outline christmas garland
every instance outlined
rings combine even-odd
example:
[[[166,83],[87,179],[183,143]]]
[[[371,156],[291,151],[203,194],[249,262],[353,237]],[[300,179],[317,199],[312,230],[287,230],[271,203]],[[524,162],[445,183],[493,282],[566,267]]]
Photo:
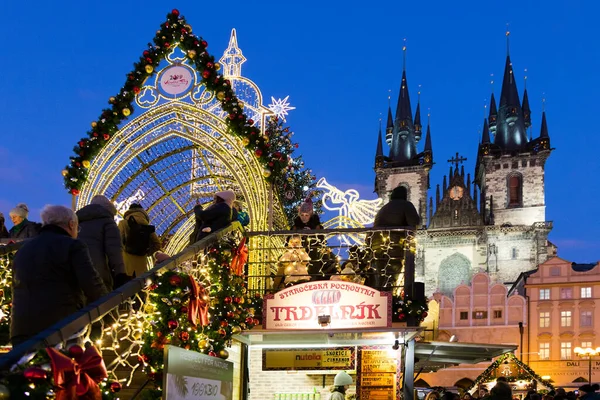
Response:
[[[85,349],[79,346],[71,346],[67,351],[48,348],[27,356],[12,368],[10,372],[2,377],[0,381],[0,400],[6,399],[17,400],[38,400],[59,398],[67,400],[75,400],[81,398],[109,400],[117,398],[117,394],[122,388],[120,383],[116,381],[108,382],[104,362],[95,347],[91,346]]]
[[[393,320],[399,322],[406,322],[409,317],[414,317],[419,324],[428,316],[428,304],[426,299],[420,300],[414,300],[407,296],[406,297],[403,291],[399,296],[393,296]]]
[[[201,282],[197,282],[192,275],[177,271],[169,271],[160,276],[150,287],[150,297],[146,311],[149,316],[151,329],[144,333],[140,359],[148,376],[154,383],[155,388],[142,393],[145,399],[159,399],[162,395],[162,386],[164,346],[168,344],[199,352],[215,357],[227,359],[230,353],[225,349],[231,345],[232,336],[252,327],[260,323],[259,314],[262,307],[262,297],[257,293],[249,300],[242,269],[239,264],[242,249],[232,241],[226,241],[208,249],[205,255],[206,273]]]
[[[10,266],[15,253],[8,253],[0,256],[0,346],[7,346],[10,342],[10,325],[12,306],[12,290],[11,286],[12,282],[12,269]]]
[[[269,182],[273,182],[275,177],[281,176],[288,163],[287,154],[271,147],[267,135],[263,136],[259,127],[254,126],[255,122],[243,113],[244,104],[236,97],[230,81],[226,79],[218,72],[221,67],[207,51],[208,43],[192,33],[192,28],[175,8],[167,15],[167,21],[161,25],[153,40],[154,44],[148,44],[148,48],[144,50],[138,62],[134,63],[134,68],[127,76],[125,83],[118,94],[109,99],[110,108],[105,108],[97,120],[91,123],[91,128],[87,133],[87,137],[81,139],[74,148],[75,156],[70,157],[70,163],[63,171],[65,186],[72,195],[78,195],[88,176],[88,170],[93,159],[119,129],[119,125],[132,114],[135,97],[141,90],[146,80],[155,73],[155,69],[174,46],[179,46],[200,74],[202,82],[208,90],[215,93],[221,107],[227,114],[226,121],[230,132],[241,139],[242,144],[257,157],[264,169],[263,174]]]

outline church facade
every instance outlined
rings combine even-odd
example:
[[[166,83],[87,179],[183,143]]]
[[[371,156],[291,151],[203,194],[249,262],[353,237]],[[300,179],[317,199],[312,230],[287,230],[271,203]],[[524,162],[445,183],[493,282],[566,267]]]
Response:
[[[435,199],[427,196],[430,189],[429,174],[434,165],[431,129],[427,122],[423,151],[418,152],[418,145],[422,138],[422,128],[419,102],[413,118],[406,72],[404,68],[395,115],[388,109],[385,137],[379,132],[375,161],[375,192],[386,202],[395,186],[406,186],[409,198],[421,216],[421,225],[417,231],[416,280],[424,282],[427,295],[437,292],[451,296],[458,285],[470,283],[473,275],[479,272],[486,272],[497,282],[508,284],[514,282],[521,272],[532,270],[548,258],[550,244],[547,239],[553,224],[546,220],[545,209],[544,166],[552,151],[545,115],[543,111],[539,136],[531,139],[526,136],[531,124],[531,112],[526,88],[520,100],[509,54],[507,55],[500,98],[498,105],[492,92],[489,116],[484,119],[484,129],[478,146],[475,172],[465,174],[462,157],[457,154],[449,160],[452,166],[441,184],[435,185]],[[389,155],[384,155],[384,142],[389,148]]]

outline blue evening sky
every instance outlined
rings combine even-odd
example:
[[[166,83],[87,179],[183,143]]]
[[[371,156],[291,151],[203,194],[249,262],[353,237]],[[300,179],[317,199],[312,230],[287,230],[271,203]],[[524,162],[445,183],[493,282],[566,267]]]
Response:
[[[373,198],[373,165],[379,117],[387,112],[389,89],[395,108],[402,70],[402,42],[407,39],[407,75],[414,110],[420,84],[423,119],[430,108],[434,162],[431,196],[449,168],[448,159],[457,152],[467,157],[466,170],[473,172],[484,105],[491,93],[490,74],[495,76],[494,90],[498,99],[506,52],[506,23],[511,33],[510,52],[519,89],[522,93],[525,68],[532,112],[534,137],[539,135],[542,99],[546,98],[547,121],[554,151],[546,166],[546,218],[555,222],[549,239],[559,246],[559,256],[576,262],[594,261],[600,258],[600,218],[598,210],[600,164],[597,155],[600,144],[597,119],[600,61],[598,53],[600,34],[597,18],[600,6],[593,1],[564,0],[528,1],[245,1],[214,2],[196,1],[23,1],[5,0],[0,6],[0,34],[4,49],[0,71],[0,210],[6,214],[18,202],[29,203],[33,220],[39,220],[39,209],[46,203],[70,204],[70,198],[63,186],[61,172],[78,140],[96,119],[110,97],[118,92],[127,74],[170,10],[177,7],[199,35],[209,42],[209,51],[219,59],[227,45],[232,27],[237,29],[239,45],[248,59],[241,72],[259,85],[265,99],[289,97],[294,109],[288,120],[308,166],[339,188],[358,188],[363,198]]]

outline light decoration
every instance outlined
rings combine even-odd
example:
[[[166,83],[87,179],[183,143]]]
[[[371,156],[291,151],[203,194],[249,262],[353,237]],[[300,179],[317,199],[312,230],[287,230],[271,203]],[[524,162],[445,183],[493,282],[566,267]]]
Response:
[[[10,321],[12,306],[12,270],[11,263],[15,253],[8,252],[0,256],[0,346],[6,346],[10,340]]]
[[[273,97],[271,97],[271,104],[268,105],[268,107],[277,117],[281,119],[285,122],[287,117],[289,111],[296,109],[296,107],[291,107],[288,101],[289,95],[282,99],[276,99]]]
[[[323,191],[322,199],[324,208],[330,211],[338,211],[338,216],[322,224],[329,229],[362,228],[373,223],[376,214],[383,204],[382,199],[366,200],[358,200],[360,196],[359,192],[355,189],[350,189],[343,191],[328,183],[325,178],[321,178],[315,186]],[[365,240],[364,235],[354,234],[348,234],[346,235],[341,235],[341,240],[348,244],[352,244],[365,245]]]
[[[589,370],[588,371],[588,383],[592,383],[592,361],[593,357],[600,355],[600,347],[594,348],[587,347],[587,348],[576,347],[574,350],[574,353],[581,358],[588,359]]]

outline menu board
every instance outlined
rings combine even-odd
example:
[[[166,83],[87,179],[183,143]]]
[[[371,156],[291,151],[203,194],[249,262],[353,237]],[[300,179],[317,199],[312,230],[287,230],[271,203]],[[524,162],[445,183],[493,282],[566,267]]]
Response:
[[[377,348],[361,348],[359,351],[359,363],[357,385],[358,383],[359,398],[362,400],[395,400],[396,396],[396,388],[397,372],[399,360],[397,351],[390,351],[389,349]]]
[[[334,347],[330,348],[307,349],[305,348],[280,349],[263,349],[263,363],[262,367],[263,371],[272,370],[353,370],[355,367],[355,347]]]

